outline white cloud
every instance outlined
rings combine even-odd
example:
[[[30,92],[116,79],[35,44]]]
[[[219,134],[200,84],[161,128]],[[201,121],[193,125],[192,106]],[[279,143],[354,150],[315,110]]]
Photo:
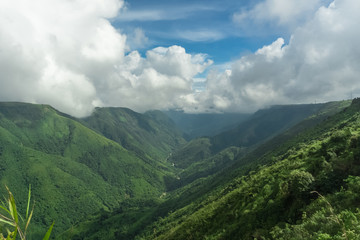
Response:
[[[321,7],[307,23],[295,30],[288,45],[284,45],[284,40],[280,38],[271,44],[260,49],[255,53],[243,57],[232,64],[230,72],[212,74],[208,75],[208,92],[200,97],[206,99],[207,108],[216,107],[216,101],[211,101],[213,95],[224,100],[230,99],[227,110],[246,111],[273,104],[306,103],[346,99],[350,97],[351,92],[360,94],[360,84],[359,80],[360,72],[360,33],[357,29],[357,24],[360,20],[360,16],[355,9],[360,9],[360,2],[356,0],[336,0],[328,7]]]
[[[185,2],[176,5],[175,8],[173,3],[167,4],[162,3],[164,2],[155,2],[146,6],[149,8],[137,10],[133,10],[130,3],[127,2],[126,7],[122,9],[121,13],[115,19],[122,22],[127,22],[136,21],[140,22],[147,21],[156,21],[171,20],[184,19],[192,15],[199,14],[199,12],[215,11],[219,11],[219,6],[210,3],[200,4],[189,4]]]
[[[146,55],[149,62],[158,72],[168,75],[174,75],[179,76],[187,80],[192,80],[193,77],[199,73],[203,72],[213,61],[206,61],[206,55],[198,54],[193,56],[185,52],[185,49],[179,46],[172,46],[168,48],[159,47],[152,50],[148,51]]]
[[[139,111],[143,111],[151,109],[162,109],[183,107],[188,104],[186,96],[193,94],[192,85],[197,79],[194,77],[205,70],[212,62],[206,59],[206,56],[202,54],[192,55],[186,53],[185,49],[179,46],[172,46],[168,48],[160,47],[147,51],[146,58],[142,58],[138,52],[133,52],[126,56],[123,62],[117,66],[118,71],[116,72],[111,86],[106,87],[105,95],[100,97],[106,105],[119,105],[126,106]]]
[[[265,57],[267,61],[272,62],[274,58],[279,58],[283,57],[285,50],[283,47],[284,43],[284,39],[282,38],[278,38],[278,39],[271,44],[272,45],[265,46],[262,48],[257,50],[255,54],[256,55],[261,55]]]
[[[0,101],[25,101],[37,103],[49,103],[60,110],[75,116],[84,116],[90,113],[95,106],[126,106],[140,111],[157,108],[180,107],[184,104],[181,100],[184,96],[192,93],[193,78],[211,64],[203,54],[189,55],[183,47],[175,46],[167,48],[157,48],[147,52],[147,58],[143,58],[137,51],[126,54],[128,47],[127,36],[123,35],[111,25],[108,19],[116,17],[118,12],[123,5],[123,1],[113,0],[93,0],[89,1],[79,0],[68,1],[58,0],[14,0],[0,2]],[[141,29],[135,29],[134,35],[130,37],[134,48],[146,43],[147,38]]]
[[[224,33],[221,32],[216,30],[199,29],[197,30],[189,30],[179,31],[176,33],[174,34],[178,36],[178,38],[184,39],[196,42],[213,41],[219,40],[224,38],[225,37]]]

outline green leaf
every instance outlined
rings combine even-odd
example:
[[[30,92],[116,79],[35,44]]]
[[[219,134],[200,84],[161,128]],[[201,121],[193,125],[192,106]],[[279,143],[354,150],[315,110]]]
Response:
[[[16,237],[18,229],[18,216],[15,201],[15,199],[13,195],[10,191],[8,187],[6,186],[5,186],[9,194],[9,198],[8,200],[10,213],[14,221],[15,230],[14,233],[14,239],[16,239]]]
[[[0,222],[4,222],[3,223],[11,225],[11,226],[15,226],[15,224],[14,223],[1,218],[0,217]]]
[[[0,205],[0,208],[7,212],[10,216],[11,215],[10,211],[6,208]]]
[[[48,240],[51,234],[53,226],[54,226],[55,222],[52,223],[52,224],[45,235],[43,239],[44,240]]]
[[[28,201],[27,203],[26,218],[27,220],[28,218],[29,211],[31,196],[31,185],[29,185]]]
[[[31,220],[33,213],[33,208],[31,212],[30,211],[30,216],[27,218],[27,222],[25,227],[25,231],[24,229],[25,233],[27,229]]]
[[[8,200],[9,204],[9,208],[11,215],[17,225],[18,223],[18,216],[16,206],[15,199],[13,195],[10,191],[6,185],[6,188],[9,194],[9,198]]]

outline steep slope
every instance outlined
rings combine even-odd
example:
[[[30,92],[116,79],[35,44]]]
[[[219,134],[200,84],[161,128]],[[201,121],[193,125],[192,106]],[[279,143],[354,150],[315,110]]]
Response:
[[[268,151],[252,162],[248,172],[238,169],[233,169],[238,175],[228,182],[218,186],[212,193],[196,200],[180,209],[169,214],[166,218],[162,218],[148,228],[141,238],[148,239],[318,239],[358,239],[360,235],[359,223],[360,219],[359,207],[360,167],[360,99],[355,99],[350,107],[315,126],[287,140],[284,145],[279,145],[274,149]],[[208,180],[203,184],[209,184]]]
[[[212,147],[211,148],[213,152],[218,152],[227,147],[233,146],[250,147],[265,141],[292,127],[303,120],[313,115],[319,114],[329,107],[327,106],[333,103],[326,103],[324,104],[312,104],[290,105],[274,106],[268,109],[263,109],[258,111],[246,121],[239,125],[235,128],[217,135],[211,138]]]
[[[260,232],[267,232],[260,229],[263,224],[268,231],[280,221],[290,216],[295,218],[299,215],[294,213],[294,209],[298,209],[299,205],[290,206],[285,215],[282,209],[288,207],[277,202],[273,205],[271,215],[267,211],[266,206],[267,202],[262,202],[261,195],[255,192],[267,189],[266,183],[270,183],[280,174],[289,174],[290,167],[283,163],[271,169],[265,166],[281,161],[282,157],[303,146],[303,142],[310,142],[326,133],[333,127],[347,119],[350,115],[341,113],[329,119],[328,118],[343,109],[350,102],[334,102],[323,105],[322,111],[300,123],[278,136],[262,144],[246,154],[231,155],[232,147],[210,158],[217,158],[215,162],[229,161],[230,155],[232,165],[228,169],[221,170],[214,175],[198,179],[164,196],[165,201],[159,204],[144,203],[140,209],[132,205],[126,209],[121,209],[115,212],[102,214],[76,227],[76,234],[70,235],[76,239],[204,239],[250,239],[251,235],[256,236],[258,228]],[[209,153],[205,151],[209,145],[209,139],[198,139],[195,149],[191,149],[191,145],[185,147],[190,151],[196,152],[200,155]],[[241,188],[245,196],[232,194]],[[268,169],[252,179],[251,175],[258,174],[262,168]],[[261,197],[259,202],[254,202],[257,196]],[[265,178],[260,178],[264,173],[268,173]],[[240,220],[235,219],[231,214],[235,214]],[[255,208],[260,203],[258,208],[251,212],[251,208]],[[244,202],[243,209],[238,206]],[[261,221],[263,213],[265,220]],[[346,110],[352,114],[353,110]],[[270,186],[276,190],[277,186]],[[186,157],[191,158],[191,153]],[[297,165],[293,165],[294,171]],[[248,205],[250,209],[244,208]],[[292,175],[297,175],[295,171]]]
[[[145,161],[132,152],[127,150],[117,143],[108,139],[84,126],[77,121],[57,111],[50,106],[19,103],[0,103],[0,185],[7,185],[16,194],[20,208],[25,208],[24,204],[21,200],[27,200],[27,190],[30,184],[32,185],[33,198],[36,202],[34,225],[32,229],[33,233],[45,225],[49,226],[56,219],[55,234],[60,232],[86,217],[95,213],[102,209],[109,210],[119,207],[124,200],[158,198],[166,190],[164,179],[171,174],[164,165],[153,161]],[[6,189],[1,186],[0,190],[3,194]],[[33,239],[37,239],[35,234]]]
[[[174,180],[171,185],[172,189],[189,183],[198,178],[208,176],[224,169],[233,164],[235,160],[243,156],[262,143],[266,142],[268,143],[254,153],[260,153],[272,148],[284,141],[286,137],[294,135],[326,118],[340,111],[349,105],[351,101],[342,101],[340,102],[333,102],[322,104],[298,105],[276,106],[272,108],[258,111],[248,120],[242,123],[234,129],[209,138],[203,138],[195,139],[189,142],[181,148],[174,152],[169,160],[173,163],[178,170],[179,181]],[[300,124],[285,136],[280,133],[287,131],[298,124]],[[281,136],[273,141],[265,141],[273,138],[280,134]],[[308,118],[307,122],[298,123]]]
[[[160,162],[164,162],[170,153],[180,145],[184,144],[185,141],[182,137],[182,133],[178,130],[176,126],[166,115],[159,111],[150,111],[143,114],[137,113],[129,109],[123,108],[97,108],[92,115],[82,120],[88,127],[97,131],[106,137],[119,143],[125,148],[138,154],[138,156],[144,159],[149,157]]]

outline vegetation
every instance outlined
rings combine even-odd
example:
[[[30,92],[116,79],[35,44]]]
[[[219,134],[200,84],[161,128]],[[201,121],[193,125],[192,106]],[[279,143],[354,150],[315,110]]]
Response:
[[[181,133],[173,122],[160,111],[149,111],[144,114],[140,114],[125,108],[97,108],[91,116],[81,120],[82,122],[90,128],[95,130],[108,138],[117,142],[128,150],[136,153],[139,158],[146,159],[151,158],[164,163],[169,154],[181,145],[185,144],[185,140],[182,138]]]
[[[204,197],[200,198],[161,218],[148,229],[139,239],[236,239],[240,237],[246,239],[358,239],[360,235],[358,224],[359,220],[359,209],[360,163],[360,104],[354,102],[352,106],[337,115],[291,139],[286,151],[279,151],[285,146],[279,146],[278,150],[274,149],[252,163],[252,170],[246,174],[239,175],[225,184],[219,186]],[[264,166],[264,159],[268,159]]]
[[[291,144],[289,141],[292,137],[313,126],[350,105],[350,101],[341,101],[315,105],[314,104],[306,105],[280,106],[276,106],[272,108],[258,111],[247,121],[242,122],[234,129],[209,138],[200,138],[192,140],[185,145],[174,152],[168,160],[175,165],[180,181],[174,181],[169,185],[169,189],[173,189],[177,187],[186,185],[199,178],[206,177],[219,172],[232,166],[232,169],[243,169],[244,164],[248,162],[253,162],[267,152],[272,151],[283,144]],[[231,175],[228,170],[226,173],[230,178],[236,177],[238,173]]]
[[[315,239],[358,239],[360,235],[360,100],[355,99],[349,107],[350,101],[335,102],[326,104],[276,107],[260,111],[231,131],[214,136],[195,139],[186,143],[172,121],[158,111],[139,114],[127,109],[115,108],[98,109],[89,118],[78,120],[60,113],[48,106],[21,104],[0,104],[0,183],[10,185],[21,199],[27,198],[23,188],[31,182],[38,207],[34,216],[34,239],[40,239],[39,230],[51,224],[51,219],[55,219],[57,223],[54,233],[57,239]],[[26,202],[19,202],[19,206],[26,207]],[[66,214],[60,209],[67,209]]]
[[[18,234],[21,240],[26,240],[27,232],[33,213],[34,208],[30,211],[31,188],[29,188],[28,200],[27,205],[26,214],[24,220],[18,213],[14,196],[10,191],[7,186],[6,189],[9,196],[6,200],[6,204],[2,203],[0,206],[1,213],[0,214],[0,223],[9,225],[14,228],[12,232],[6,227],[7,235],[6,239],[3,234],[4,233],[0,233],[0,240],[15,240]],[[44,236],[43,240],[49,240],[54,224],[54,221]],[[7,203],[7,207],[5,206]],[[20,225],[24,225],[23,227]],[[23,222],[23,224],[20,223]]]
[[[31,233],[34,239],[39,239],[41,230],[50,225],[55,219],[54,235],[56,236],[73,225],[100,211],[110,211],[121,206],[124,201],[131,199],[138,199],[159,198],[166,189],[166,180],[175,177],[170,167],[163,159],[141,158],[138,154],[126,149],[118,143],[110,140],[88,128],[75,119],[60,113],[49,106],[17,103],[1,103],[0,111],[0,184],[8,186],[19,198],[18,206],[23,207],[27,204],[21,200],[27,198],[27,192],[23,191],[30,183],[33,187],[33,196],[36,200],[37,206],[33,219],[33,225]]]

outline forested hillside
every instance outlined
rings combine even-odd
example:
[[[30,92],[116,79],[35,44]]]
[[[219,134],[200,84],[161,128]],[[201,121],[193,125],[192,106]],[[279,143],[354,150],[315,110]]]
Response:
[[[259,111],[232,130],[216,136],[185,141],[172,120],[158,110],[141,114],[122,108],[97,108],[89,118],[77,119],[61,113],[49,106],[18,103],[0,103],[0,184],[8,186],[16,196],[20,209],[24,207],[30,183],[36,204],[30,239],[36,239],[44,234],[44,230],[55,220],[54,239],[357,239],[360,235],[359,222],[360,150],[360,99],[355,99],[349,107],[350,101],[333,102],[325,104],[276,107]],[[220,148],[219,140],[227,137],[230,139],[222,143]]]
[[[97,131],[106,137],[119,143],[125,148],[138,154],[139,157],[145,158],[149,157],[161,161],[165,161],[169,154],[171,152],[180,146],[185,143],[180,130],[178,130],[174,122],[169,119],[166,115],[159,111],[149,111],[143,114],[138,113],[126,108],[96,108],[92,115],[82,120],[88,127]]]
[[[204,198],[199,199],[171,213],[167,217],[159,219],[138,239],[313,239],[359,239],[360,235],[359,223],[360,219],[359,207],[360,165],[360,100],[356,99],[350,107],[315,126],[305,130],[298,135],[294,136],[284,145],[276,147],[248,165],[249,172],[234,170],[239,175],[225,184],[220,185]]]
[[[61,113],[46,105],[36,105],[20,103],[0,103],[0,182],[2,195],[6,192],[4,185],[8,186],[16,196],[19,201],[19,206],[23,208],[27,198],[28,186],[32,186],[33,198],[36,202],[32,229],[33,239],[37,239],[36,231],[50,225],[55,219],[56,223],[54,230],[55,236],[76,223],[101,210],[110,211],[120,206],[122,202],[132,199],[138,199],[159,198],[166,189],[165,180],[174,177],[170,169],[165,163],[165,156],[171,151],[172,143],[165,139],[161,139],[156,136],[174,135],[173,141],[183,141],[180,137],[176,137],[177,132],[163,131],[159,128],[148,131],[146,136],[157,140],[158,149],[154,147],[155,154],[149,153],[149,157],[144,157],[132,149],[126,149],[127,145],[123,146],[82,125],[79,121]],[[157,127],[153,122],[162,120],[160,116],[155,114],[146,116],[142,123],[145,126]],[[128,131],[141,132],[137,125]],[[135,138],[136,134],[128,136]]]
[[[323,104],[294,105],[276,106],[266,109],[260,110],[255,113],[246,120],[231,130],[226,131],[212,137],[194,139],[175,151],[169,160],[174,163],[177,170],[180,181],[176,181],[174,187],[182,186],[191,182],[198,178],[208,176],[235,164],[235,160],[247,154],[258,153],[271,149],[285,141],[286,136],[294,135],[309,127],[315,125],[326,118],[340,111],[349,105],[350,101],[342,101],[338,102],[331,102]],[[255,151],[251,151],[262,143],[267,143]],[[283,135],[282,133],[290,130],[291,128],[293,132]],[[276,136],[281,136],[281,138],[271,140]],[[301,122],[306,118],[306,122]],[[250,158],[255,158],[258,156],[253,156]]]
[[[345,233],[351,239],[356,239],[357,214],[355,201],[350,201],[341,207],[335,207],[342,201],[333,197],[343,194],[357,198],[352,189],[355,185],[347,185],[357,174],[356,161],[357,157],[351,158],[358,148],[355,143],[358,137],[359,119],[359,104],[355,100],[351,107],[344,109],[350,102],[335,102],[324,105],[320,111],[277,136],[261,144],[245,154],[238,154],[232,161],[232,165],[205,178],[200,178],[167,194],[160,202],[144,202],[140,208],[133,203],[114,212],[103,213],[78,226],[72,232],[73,239],[254,239],[337,239],[343,239]],[[198,144],[208,146],[210,141],[198,138]],[[333,149],[338,143],[342,145],[341,152]],[[328,158],[335,151],[338,160]],[[335,144],[338,134],[342,140]],[[328,229],[324,223],[331,225]],[[224,150],[230,151],[233,147]],[[331,222],[336,219],[340,222]],[[193,153],[197,152],[195,146]]]

